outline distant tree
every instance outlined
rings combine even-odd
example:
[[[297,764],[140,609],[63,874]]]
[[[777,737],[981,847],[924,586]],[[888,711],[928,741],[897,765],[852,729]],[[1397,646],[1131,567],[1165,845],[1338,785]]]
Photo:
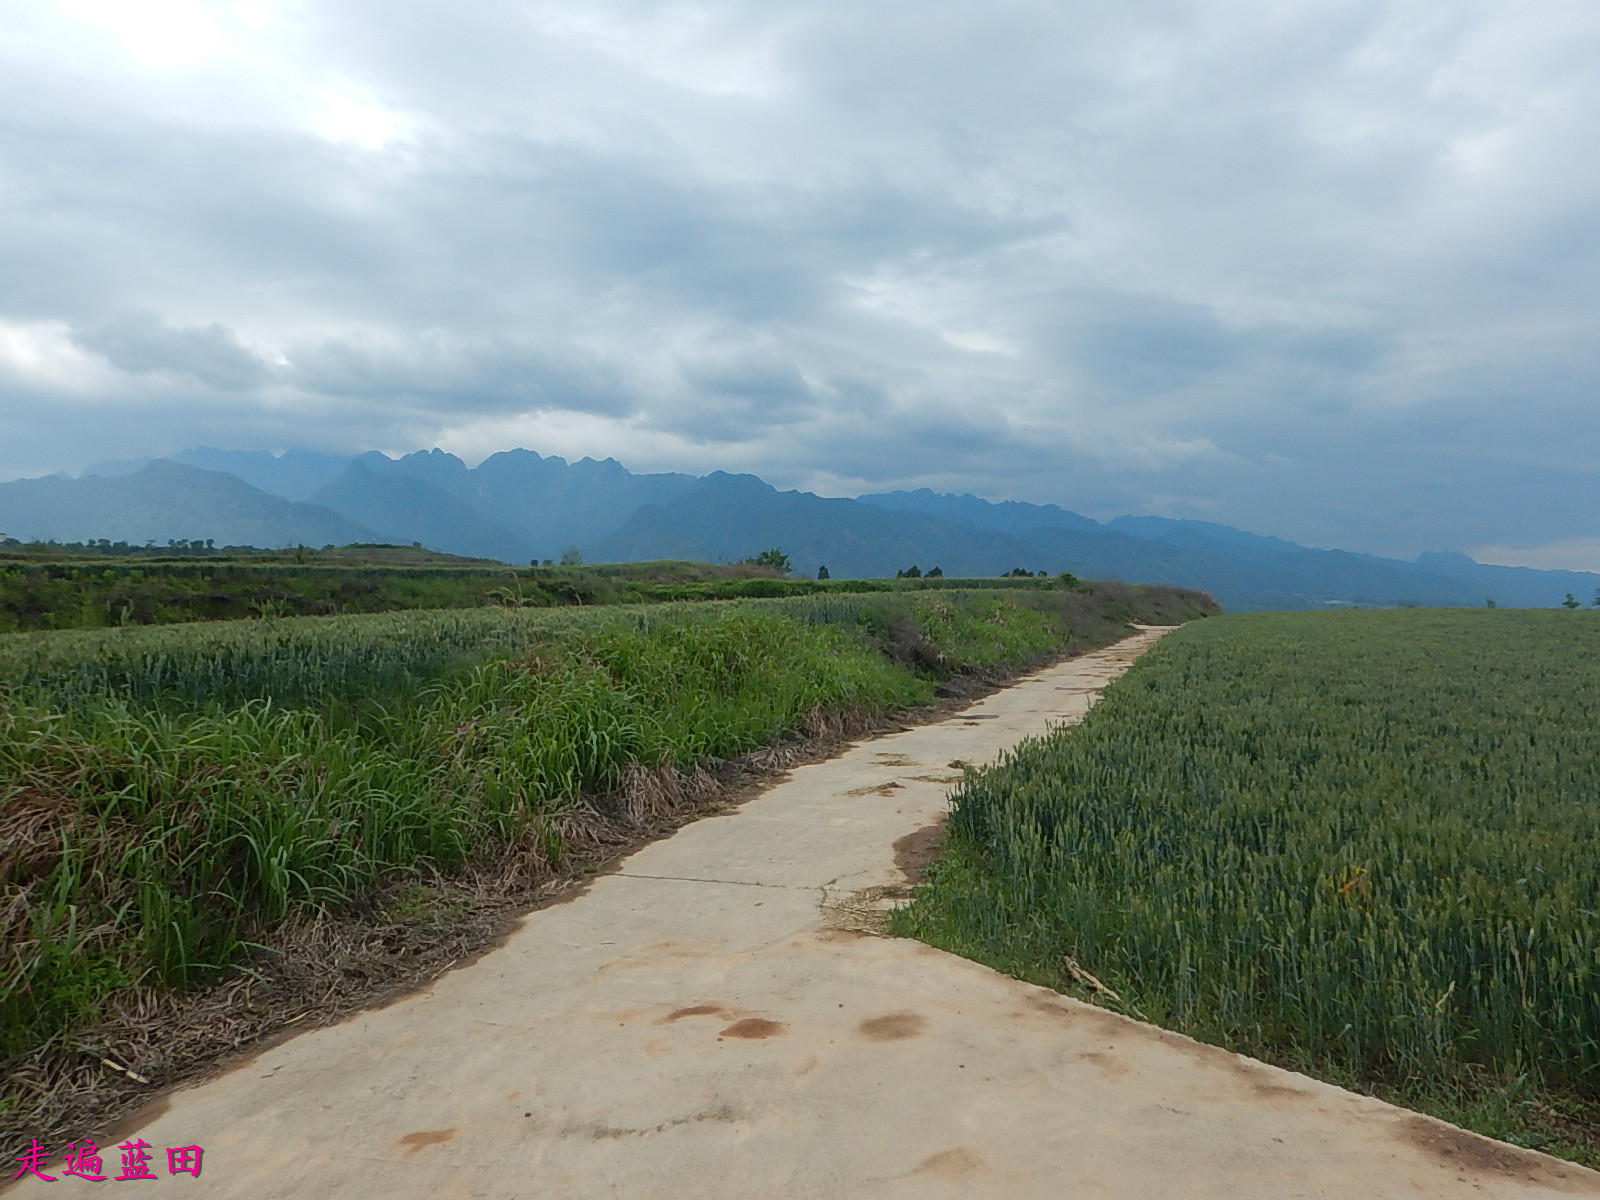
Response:
[[[1485,598],[1485,604],[1486,608],[1494,609],[1498,607],[1496,599],[1491,598]]]
[[[1003,578],[1029,578],[1033,577],[1033,573],[1017,566],[1008,572],[1004,573]]]
[[[1071,571],[1063,571],[1059,574],[1058,579],[1061,585],[1068,588],[1073,588],[1078,587],[1081,581]]]
[[[560,558],[560,566],[578,566],[583,564],[584,560],[583,552],[577,546],[569,546],[562,551]]]
[[[744,564],[771,568],[787,574],[791,571],[791,562],[789,556],[782,551],[780,547],[774,547],[740,561]]]
[[[920,568],[914,564],[903,570],[897,571],[896,578],[908,578],[913,579],[923,577]]]
[[[929,569],[925,574],[924,578],[932,578],[943,577],[943,573],[942,568],[936,566],[936,567]]]
[[[1574,610],[1580,607],[1580,603],[1572,593],[1567,593],[1561,605],[1563,607],[1569,610]]]
[[[819,580],[826,580],[831,578],[828,567],[824,564],[819,566],[816,577]]]
[[[1594,600],[1591,602],[1591,606],[1594,607],[1600,608],[1600,588],[1597,588]]]

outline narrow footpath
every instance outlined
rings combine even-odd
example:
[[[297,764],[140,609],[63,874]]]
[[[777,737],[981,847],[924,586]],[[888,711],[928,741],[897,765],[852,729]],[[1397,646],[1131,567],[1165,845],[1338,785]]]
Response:
[[[413,1197],[704,1200],[764,1198],[1125,1198],[1131,1200],[1600,1196],[1600,1176],[1078,1003],[920,944],[873,934],[935,836],[962,762],[981,763],[1053,724],[1079,720],[1101,690],[1162,634],[1152,628],[1107,649],[1046,669],[940,722],[861,742],[832,760],[802,767],[750,802],[639,850],[570,900],[527,916],[505,944],[408,998],[276,1045],[209,1083],[172,1094],[115,1137],[134,1132],[153,1147],[151,1196],[381,1200]],[[99,1195],[116,1187],[67,1179],[19,1184],[6,1198]],[[165,1147],[204,1146],[202,1176],[168,1178]],[[108,1148],[104,1173],[117,1174],[118,1153]]]

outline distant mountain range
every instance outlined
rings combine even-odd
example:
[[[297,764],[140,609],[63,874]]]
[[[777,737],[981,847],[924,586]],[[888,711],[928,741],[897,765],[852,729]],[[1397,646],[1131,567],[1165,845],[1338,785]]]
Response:
[[[1396,604],[1553,606],[1570,592],[1587,601],[1600,587],[1600,574],[1490,566],[1458,553],[1429,553],[1410,561],[1308,547],[1207,522],[1129,515],[1103,523],[1055,506],[940,494],[924,489],[837,499],[776,489],[752,475],[632,474],[612,459],[571,462],[519,449],[493,455],[474,469],[439,449],[393,459],[376,452],[353,456],[197,449],[163,459],[99,464],[75,478],[60,475],[0,484],[0,533],[23,539],[156,541],[214,538],[218,543],[268,546],[391,542],[516,563],[555,558],[575,547],[591,562],[675,558],[733,561],[778,545],[806,575],[825,563],[835,577],[887,576],[912,565],[956,575],[997,575],[1014,568],[1195,587],[1210,592],[1230,610]]]

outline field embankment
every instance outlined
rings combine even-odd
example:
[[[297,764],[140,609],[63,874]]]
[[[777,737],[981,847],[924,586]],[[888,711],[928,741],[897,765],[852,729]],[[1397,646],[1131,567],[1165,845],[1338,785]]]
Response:
[[[1038,591],[1066,586],[1057,578],[792,579],[773,569],[750,565],[674,562],[520,567],[462,561],[445,565],[384,560],[407,552],[397,549],[348,547],[306,552],[300,563],[290,554],[233,559],[199,556],[171,559],[122,557],[48,559],[0,555],[0,633],[137,626],[266,617],[352,615],[398,611],[494,607],[520,609],[963,589]]]
[[[1401,611],[1237,616],[1190,626],[1169,636],[1111,689],[1082,726],[1025,744],[992,769],[971,776],[957,794],[945,857],[899,924],[903,931],[1009,972],[1229,1048],[1409,1105],[1504,1139],[1594,1165],[1600,1161],[1600,750],[1600,614],[1558,612]]]
[[[187,1044],[175,1020],[151,1032],[173,995],[271,976],[288,957],[281,932],[332,919],[376,924],[403,944],[418,925],[449,926],[480,899],[483,884],[522,897],[579,866],[594,847],[627,841],[673,820],[710,781],[704,768],[787,738],[824,735],[931,702],[939,683],[956,675],[994,676],[1062,651],[1114,641],[1130,621],[1175,622],[1215,610],[1197,593],[1109,584],[1070,589],[815,596],[709,606],[474,610],[15,635],[0,638],[0,913],[5,941],[0,966],[0,1065],[6,1072],[3,1124],[38,1131],[70,1120],[60,1097],[87,1092],[117,1048],[117,1031],[143,1022],[143,1037]],[[224,993],[212,1011],[245,1039],[273,1023],[244,1020]],[[339,980],[306,977],[308,1009]],[[194,1064],[175,1052],[159,1062],[164,1079]],[[276,997],[279,1023],[294,1009]]]

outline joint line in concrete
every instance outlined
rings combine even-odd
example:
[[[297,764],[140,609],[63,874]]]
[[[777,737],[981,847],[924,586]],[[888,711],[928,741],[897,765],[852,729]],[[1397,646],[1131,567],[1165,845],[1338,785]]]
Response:
[[[800,887],[751,881],[690,877],[665,876],[620,871],[611,873],[614,877],[680,882],[687,882],[775,889],[780,890],[813,890],[812,886]]]

